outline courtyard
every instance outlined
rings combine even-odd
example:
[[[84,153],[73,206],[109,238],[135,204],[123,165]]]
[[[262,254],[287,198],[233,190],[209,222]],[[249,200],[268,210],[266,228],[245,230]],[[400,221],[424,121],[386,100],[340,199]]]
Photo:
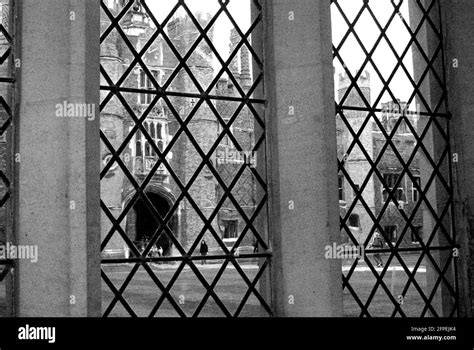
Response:
[[[186,265],[170,288],[170,294],[187,317],[221,317],[226,316],[213,297],[209,297],[199,313],[195,315],[196,310],[206,293],[206,289],[197,277],[193,269]],[[124,298],[138,317],[147,317],[154,308],[162,293],[143,266],[138,268],[123,294]],[[213,290],[231,314],[235,314],[249,288],[234,266],[228,263]],[[371,294],[376,283],[376,279],[368,265],[364,262],[359,262],[350,279],[350,284],[360,301],[365,304]],[[383,280],[389,291],[397,301],[406,285],[408,280],[406,272],[398,261],[392,261],[385,274]],[[390,317],[395,309],[394,305],[380,284],[372,297],[368,311],[373,317]],[[424,309],[425,305],[418,291],[412,283],[405,293],[401,307],[406,316],[419,317]],[[133,269],[134,264],[117,264],[115,265],[103,265],[103,271],[118,290]],[[152,271],[163,285],[167,287],[177,270],[179,265],[161,264],[150,264]],[[238,316],[245,317],[261,317],[266,315],[256,296],[252,292]],[[349,290],[344,288],[344,316],[351,317],[360,317],[361,309]],[[222,263],[208,263],[204,265],[198,263],[194,264],[210,286],[222,267]],[[166,297],[154,317],[179,317],[178,313]],[[426,290],[426,267],[423,261],[416,270],[415,279],[418,285],[428,298],[429,294]],[[103,302],[103,314],[115,296],[103,280],[102,284]],[[249,263],[241,266],[248,279],[253,282],[259,270],[258,264]],[[129,313],[123,305],[118,301],[110,312],[108,317],[128,317]],[[410,271],[414,270],[418,256],[411,254],[406,254],[403,258]],[[346,259],[343,263],[343,272],[346,276],[352,265],[352,261]],[[383,268],[375,268],[378,274],[382,273]]]

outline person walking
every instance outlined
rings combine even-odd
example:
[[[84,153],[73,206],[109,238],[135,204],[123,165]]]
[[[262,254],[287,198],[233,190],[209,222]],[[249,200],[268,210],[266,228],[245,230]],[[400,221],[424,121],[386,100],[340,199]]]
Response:
[[[253,245],[254,249],[253,248],[253,253],[258,253],[259,249],[258,241],[256,240],[255,240]]]
[[[376,249],[382,249],[384,245],[383,242],[383,240],[381,235],[377,230],[374,235],[374,239],[371,246]],[[378,253],[374,253],[374,259],[377,265],[375,266],[379,267],[383,267],[383,261],[381,257],[381,254],[377,252]]]
[[[208,247],[205,241],[206,240],[202,240],[200,247],[200,254],[204,257],[207,255],[208,251]],[[206,260],[204,259],[202,261],[203,266],[205,263],[206,265]]]

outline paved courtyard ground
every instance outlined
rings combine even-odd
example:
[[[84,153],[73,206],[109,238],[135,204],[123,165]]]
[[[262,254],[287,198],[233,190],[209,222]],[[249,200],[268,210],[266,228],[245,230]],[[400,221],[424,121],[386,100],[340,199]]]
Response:
[[[149,275],[144,269],[140,268],[125,291],[124,297],[138,316],[148,316],[161,294],[160,290],[152,280]],[[194,314],[199,304],[206,293],[206,289],[189,267],[185,267],[170,290],[171,294],[185,314],[190,317]],[[214,289],[216,294],[231,314],[234,314],[248,289],[246,284],[235,268],[228,266]],[[133,265],[117,265],[115,266],[103,266],[104,270],[117,288],[121,286],[128,273]],[[176,270],[177,266],[152,264],[152,268],[157,277],[164,285],[168,285]],[[252,293],[246,304],[239,316],[263,316],[258,299]],[[223,312],[211,296],[198,316],[203,317],[214,317],[224,316]],[[197,266],[208,284],[212,283],[222,264],[208,264],[203,266],[199,264]],[[178,315],[174,308],[166,299],[155,316],[160,317],[174,317]],[[112,292],[103,281],[103,312],[114,298]],[[258,270],[258,265],[247,265],[242,267],[248,279],[253,281]],[[109,316],[120,316],[129,314],[121,305],[117,305]]]
[[[161,295],[160,289],[156,285],[146,271],[141,266],[122,295],[140,318],[148,316]],[[205,288],[192,271],[187,265],[183,270],[173,285],[170,292],[176,302],[187,316],[192,317],[206,292]],[[249,288],[233,266],[228,266],[215,287],[214,291],[231,314],[235,313]],[[360,299],[362,303],[366,303],[376,283],[376,279],[366,264],[362,262],[357,267],[350,280],[350,284]],[[392,261],[383,279],[389,292],[396,299],[403,293],[408,277],[398,261]],[[395,307],[380,284],[371,299],[368,310],[371,316],[382,317],[391,317]],[[404,294],[402,309],[408,317],[419,317],[425,305],[416,288],[412,284]],[[133,267],[132,263],[118,265],[103,265],[103,269],[116,288],[120,288]],[[178,266],[154,264],[150,266],[158,279],[167,286],[175,273]],[[361,310],[358,304],[346,287],[343,294],[344,315],[348,317],[359,317]],[[260,317],[265,315],[257,298],[251,294],[239,316],[252,317]],[[200,317],[218,317],[225,316],[214,299],[210,297],[199,314]],[[212,283],[222,264],[209,264],[205,265],[196,264],[199,270],[208,283]],[[162,305],[158,310],[155,317],[174,317],[179,316],[169,301],[165,299]],[[426,277],[426,267],[423,261],[416,274],[416,281],[428,297]],[[113,293],[103,280],[102,285],[103,313],[113,299]],[[253,281],[258,271],[258,266],[254,264],[246,264],[241,267],[249,280]],[[123,317],[129,315],[125,308],[118,302],[110,313],[110,317]],[[0,316],[5,316],[5,281],[0,283]],[[416,262],[416,256],[405,256],[404,260],[411,270]],[[353,261],[343,261],[343,273],[347,274]],[[383,268],[377,268],[377,273],[381,273]]]
[[[149,276],[147,272],[140,268],[127,288],[124,297],[138,316],[148,316],[150,311],[156,303],[161,293]],[[192,270],[188,267],[181,272],[180,276],[171,289],[171,293],[187,316],[192,316],[205,293],[205,289]],[[214,290],[232,315],[236,310],[248,288],[238,273],[234,268],[227,268]],[[357,267],[350,280],[351,286],[365,305],[376,283],[375,277],[365,262],[361,262]],[[397,299],[402,293],[408,279],[407,275],[398,261],[391,263],[383,279],[389,292]],[[373,296],[368,310],[371,316],[390,317],[395,307],[380,285]],[[407,316],[420,316],[425,305],[417,290],[412,284],[404,294],[402,309]],[[104,270],[117,288],[120,287],[133,265],[104,266]],[[359,317],[361,311],[360,307],[348,290],[344,289],[344,315],[350,317]],[[153,269],[156,275],[165,285],[169,282],[176,270],[176,266],[166,265],[153,265]],[[252,294],[240,316],[256,317],[262,316],[260,304],[257,298]],[[223,316],[223,312],[211,297],[199,316],[204,317],[216,317]],[[209,264],[204,266],[197,265],[200,271],[208,283],[212,282],[221,265],[217,264]],[[423,262],[416,272],[416,280],[422,290],[426,293],[426,268]],[[155,316],[159,317],[173,317],[177,315],[172,305],[165,301]],[[104,312],[113,298],[113,294],[104,282],[103,290]],[[258,270],[257,265],[248,265],[242,267],[249,278],[252,282]],[[125,316],[129,313],[118,303],[109,316]],[[416,262],[416,256],[405,256],[404,260],[411,270]],[[352,262],[344,260],[342,273],[347,274]],[[382,273],[382,268],[377,268],[378,273]]]

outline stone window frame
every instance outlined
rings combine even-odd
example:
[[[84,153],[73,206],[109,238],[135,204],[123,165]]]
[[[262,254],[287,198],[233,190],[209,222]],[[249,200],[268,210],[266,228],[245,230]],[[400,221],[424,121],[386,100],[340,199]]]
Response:
[[[142,68],[138,68],[137,77],[137,83],[139,88],[153,88],[153,85],[149,77],[147,76]],[[149,94],[145,94],[141,93],[137,95],[137,104],[140,106],[145,106],[149,105],[152,101],[155,95]],[[160,68],[156,67],[149,67],[150,72],[151,72],[159,85],[162,85],[162,80],[164,73]],[[143,82],[142,78],[145,78],[145,81]]]
[[[349,227],[355,227],[360,228],[360,218],[359,214],[355,213],[353,213],[349,216],[348,223]],[[352,225],[352,223],[356,223],[356,225]],[[353,219],[356,222],[352,222]]]
[[[419,198],[419,192],[415,186],[413,181],[411,184],[411,199],[413,203],[414,203],[418,202]],[[413,177],[420,188],[421,188],[421,176],[418,174],[414,174]],[[416,200],[415,197],[415,192],[416,194]]]
[[[393,184],[397,182],[401,172],[387,171],[382,172],[385,184],[387,185],[388,189],[388,191],[382,183],[381,190],[381,197],[383,201],[384,202],[388,200],[388,192],[392,191],[394,187],[390,187],[390,182],[392,181],[387,181],[386,176],[398,176],[393,180]],[[406,198],[405,188],[403,186],[403,179],[399,184],[397,188],[397,190],[393,195],[397,201],[397,204],[404,204],[408,201],[403,199],[404,194]],[[399,191],[401,191],[401,195],[399,195]]]
[[[224,242],[234,242],[238,239],[239,235],[239,220],[235,219],[231,219],[233,220],[223,220],[221,221],[227,225],[224,225],[224,230],[222,236]],[[225,237],[226,230],[227,228],[231,223],[235,223],[235,228],[234,235],[230,237]]]

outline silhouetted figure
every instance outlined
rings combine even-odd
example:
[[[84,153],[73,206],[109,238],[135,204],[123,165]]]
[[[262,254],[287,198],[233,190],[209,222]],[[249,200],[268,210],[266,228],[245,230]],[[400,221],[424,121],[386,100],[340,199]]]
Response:
[[[200,253],[203,257],[207,255],[208,251],[208,247],[205,241],[203,239],[200,246]],[[206,264],[206,260],[204,258],[202,261],[202,264]]]
[[[378,249],[382,249],[384,245],[383,242],[382,238],[380,233],[376,231],[374,235],[374,239],[372,245],[373,248]],[[377,264],[376,266],[379,267],[383,267],[383,261],[380,253],[374,253],[374,259]]]

